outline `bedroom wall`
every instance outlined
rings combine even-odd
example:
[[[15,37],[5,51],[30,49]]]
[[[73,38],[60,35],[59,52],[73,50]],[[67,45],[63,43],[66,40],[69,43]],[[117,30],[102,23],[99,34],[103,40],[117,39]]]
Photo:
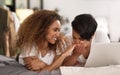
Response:
[[[120,13],[119,15],[120,11],[120,1],[118,0],[98,0],[100,1],[96,0],[44,0],[44,9],[49,9],[53,10],[57,8],[57,9],[61,10],[59,12],[60,14],[69,18],[70,22],[73,20],[74,16],[75,16],[82,13],[89,13],[93,14],[93,16],[97,17],[101,17],[106,18],[106,19],[108,23],[108,31],[110,35],[112,43],[113,42],[115,42],[119,40],[120,34],[120,29],[119,31],[120,25],[119,26],[120,22]]]

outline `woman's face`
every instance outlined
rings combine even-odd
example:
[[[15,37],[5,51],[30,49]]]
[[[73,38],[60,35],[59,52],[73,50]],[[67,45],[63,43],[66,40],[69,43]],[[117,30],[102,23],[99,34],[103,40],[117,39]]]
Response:
[[[60,35],[60,31],[61,25],[59,20],[54,21],[50,26],[49,26],[46,38],[49,43],[54,44],[55,44],[58,39],[58,38]]]

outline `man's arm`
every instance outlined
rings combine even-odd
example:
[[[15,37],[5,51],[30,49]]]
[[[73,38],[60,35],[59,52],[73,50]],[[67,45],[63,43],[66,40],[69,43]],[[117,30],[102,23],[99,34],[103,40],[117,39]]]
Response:
[[[85,44],[76,44],[75,51],[74,49],[73,54],[65,59],[62,65],[65,66],[73,66],[78,65],[83,66],[84,63],[80,61],[80,58],[79,58],[81,55],[82,53],[83,57],[86,57],[88,55],[88,51],[87,51],[85,46],[83,45]]]
[[[79,55],[76,55],[74,54],[70,56],[65,59],[62,65],[65,66],[72,66],[76,65]]]

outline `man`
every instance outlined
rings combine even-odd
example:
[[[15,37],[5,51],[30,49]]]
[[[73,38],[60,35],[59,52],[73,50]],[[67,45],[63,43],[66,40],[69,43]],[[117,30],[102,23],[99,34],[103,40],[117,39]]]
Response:
[[[63,63],[64,66],[73,66],[75,65],[84,66],[85,63],[87,58],[88,58],[90,51],[90,50],[92,39],[95,33],[97,27],[97,23],[93,16],[89,14],[80,14],[82,15],[77,15],[72,22],[73,34],[72,33],[73,37],[73,43],[76,44],[75,50],[74,50],[72,55],[66,58]]]

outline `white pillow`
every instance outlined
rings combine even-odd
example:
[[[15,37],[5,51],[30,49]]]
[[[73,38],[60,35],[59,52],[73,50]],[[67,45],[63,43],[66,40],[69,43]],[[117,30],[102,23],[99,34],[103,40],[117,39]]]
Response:
[[[97,67],[91,67],[87,68],[83,67],[66,67],[64,66],[60,67],[61,75],[120,75],[120,65],[114,65],[116,66],[111,66]]]

